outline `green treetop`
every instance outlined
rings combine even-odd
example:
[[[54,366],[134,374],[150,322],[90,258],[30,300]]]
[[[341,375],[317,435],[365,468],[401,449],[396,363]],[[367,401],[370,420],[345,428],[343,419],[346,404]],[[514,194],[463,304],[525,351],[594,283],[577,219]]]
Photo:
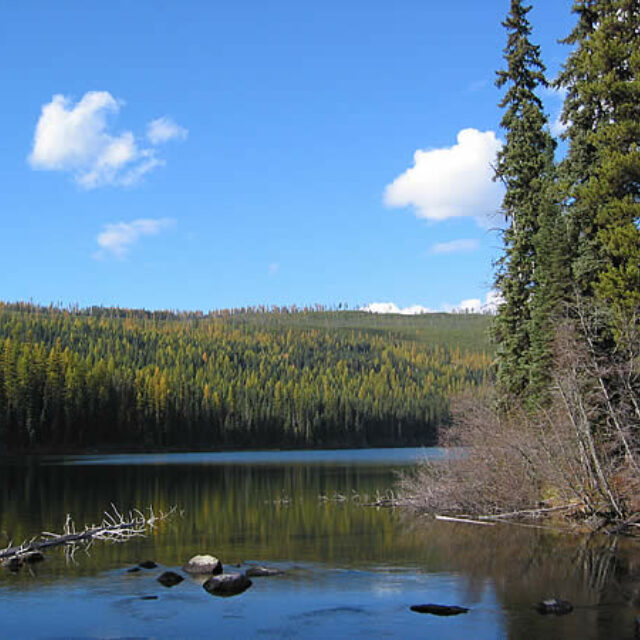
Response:
[[[505,392],[520,394],[528,388],[535,371],[541,367],[550,342],[544,317],[549,314],[548,303],[542,304],[542,292],[551,278],[549,272],[553,261],[537,259],[540,242],[556,225],[557,210],[550,204],[549,193],[554,173],[554,142],[548,131],[548,121],[536,91],[547,84],[539,47],[530,42],[531,28],[527,15],[532,7],[523,5],[521,0],[512,0],[509,14],[503,23],[508,35],[504,55],[506,69],[498,71],[496,83],[499,88],[507,88],[499,105],[504,111],[501,126],[506,130],[506,142],[498,155],[495,175],[506,188],[502,206],[507,226],[503,233],[504,253],[498,264],[496,286],[504,300],[499,310],[494,332],[498,345],[498,381]]]
[[[612,309],[621,320],[640,307],[640,79],[640,2],[636,0],[578,0],[572,9],[578,16],[577,26],[565,42],[574,47],[558,80],[558,86],[567,92],[563,114],[569,146],[568,155],[562,166],[563,187],[576,253],[573,263],[573,275],[579,293]]]

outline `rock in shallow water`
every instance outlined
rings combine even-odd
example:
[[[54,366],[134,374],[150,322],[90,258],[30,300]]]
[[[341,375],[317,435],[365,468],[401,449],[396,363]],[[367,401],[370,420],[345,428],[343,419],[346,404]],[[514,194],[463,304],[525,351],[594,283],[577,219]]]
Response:
[[[424,604],[420,605],[414,605],[410,607],[413,612],[424,613],[441,616],[451,616],[469,612],[469,609],[464,607],[433,604]]]
[[[282,575],[284,571],[280,569],[261,566],[250,566],[245,572],[245,576],[250,577],[269,577],[278,575]]]
[[[189,560],[183,567],[183,570],[192,574],[211,574],[215,575],[222,574],[223,570],[221,561],[217,558],[210,555],[196,555]]]
[[[226,597],[236,595],[246,591],[252,585],[252,581],[242,573],[231,573],[229,574],[223,574],[212,577],[203,584],[203,588],[212,595]]]
[[[157,579],[163,586],[167,587],[171,587],[177,585],[185,579],[177,573],[170,571],[166,571],[160,575]]]
[[[542,601],[535,606],[536,610],[541,614],[546,615],[546,614],[565,615],[573,611],[573,606],[570,602],[563,600],[553,598]]]
[[[149,560],[141,562],[140,562],[138,566],[144,569],[153,569],[157,567],[157,563],[153,561]]]

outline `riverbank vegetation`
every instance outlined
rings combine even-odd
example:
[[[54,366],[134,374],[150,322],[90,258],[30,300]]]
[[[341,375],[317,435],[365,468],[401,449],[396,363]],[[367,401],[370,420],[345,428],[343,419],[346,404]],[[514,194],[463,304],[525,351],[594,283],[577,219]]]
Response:
[[[487,339],[488,317],[479,315],[433,314],[410,317],[376,315],[362,312],[287,308],[226,310],[208,314],[160,312],[103,308],[71,309],[0,303],[0,451],[41,451],[258,448],[435,444],[439,425],[449,422],[449,396],[484,384],[492,355]]]
[[[496,286],[504,299],[492,328],[497,349],[496,384],[482,403],[461,399],[448,442],[466,448],[467,455],[443,465],[426,465],[402,482],[404,498],[421,509],[470,514],[523,510],[578,515],[596,528],[614,520],[633,527],[640,519],[640,82],[640,12],[636,0],[579,0],[573,4],[578,23],[565,42],[573,47],[553,88],[566,94],[562,117],[567,153],[559,163],[554,160],[555,143],[539,95],[549,87],[539,48],[530,42],[529,8],[514,0],[504,24],[507,34],[504,69],[498,72],[497,86],[505,90],[501,104],[506,141],[498,157],[495,177],[504,183],[504,251],[497,270]]]

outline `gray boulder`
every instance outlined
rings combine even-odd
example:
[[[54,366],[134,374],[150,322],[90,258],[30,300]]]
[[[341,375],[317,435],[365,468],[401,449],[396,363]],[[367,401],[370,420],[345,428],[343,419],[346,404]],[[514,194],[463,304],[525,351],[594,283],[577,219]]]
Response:
[[[278,575],[282,575],[284,571],[280,569],[261,566],[251,566],[245,571],[245,575],[250,578],[255,577],[269,577]]]
[[[230,573],[217,575],[212,577],[203,584],[203,588],[212,595],[226,597],[236,595],[246,591],[252,585],[252,581],[242,573]]]
[[[160,575],[157,579],[163,586],[168,587],[172,587],[178,584],[184,580],[184,578],[178,574],[174,572],[170,571],[166,571]]]
[[[191,574],[197,575],[210,574],[215,575],[222,574],[223,568],[221,561],[217,558],[210,555],[195,555],[183,566],[183,570]]]
[[[563,600],[553,598],[551,599],[544,600],[537,604],[535,608],[541,614],[565,615],[573,611],[573,606],[570,602]]]

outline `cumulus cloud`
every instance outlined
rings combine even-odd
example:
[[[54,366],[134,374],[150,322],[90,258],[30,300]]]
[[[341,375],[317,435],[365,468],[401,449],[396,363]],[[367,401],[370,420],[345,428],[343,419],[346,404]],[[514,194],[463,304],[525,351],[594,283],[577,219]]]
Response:
[[[90,189],[106,185],[130,186],[136,183],[148,172],[164,163],[155,149],[142,147],[130,130],[117,133],[110,130],[110,119],[118,114],[123,104],[106,91],[89,91],[75,105],[71,99],[60,94],[54,95],[51,101],[43,106],[35,131],[32,150],[28,160],[33,169],[69,172],[80,186]],[[168,119],[160,118],[154,122],[163,121],[165,128],[164,133],[156,131],[157,144],[173,137],[185,137],[186,131]],[[174,133],[168,138],[170,126],[174,127]]]
[[[503,190],[499,183],[492,180],[496,155],[502,144],[493,131],[483,132],[469,128],[459,131],[457,138],[457,143],[451,147],[437,149],[417,150],[414,155],[414,164],[386,187],[384,198],[387,205],[391,207],[413,206],[418,217],[438,221],[456,217],[474,217],[478,219],[494,214],[499,208]]]
[[[398,307],[395,303],[389,302],[374,302],[360,308],[360,310],[372,313],[383,314],[417,315],[434,311],[424,306],[416,305],[403,308]]]
[[[167,218],[161,218],[159,219],[138,219],[131,222],[121,222],[108,224],[104,226],[102,231],[97,235],[97,242],[100,248],[95,257],[102,258],[109,256],[118,258],[122,258],[126,255],[133,245],[137,243],[142,236],[156,235],[174,224],[174,220]]]
[[[448,304],[442,305],[445,311],[457,313],[482,313],[493,314],[497,312],[498,307],[502,304],[503,300],[500,294],[496,290],[491,290],[486,295],[484,301],[478,298],[474,298],[463,300],[458,304],[453,306]]]
[[[171,118],[165,116],[156,119],[150,122],[147,127],[147,138],[154,146],[174,139],[181,140],[185,140],[188,135],[188,131],[173,121]]]
[[[434,244],[430,248],[430,253],[435,254],[445,254],[475,251],[479,246],[479,241],[476,239],[458,239],[452,241]]]
[[[372,313],[385,314],[416,315],[428,313],[446,312],[453,313],[475,313],[494,314],[503,300],[497,291],[491,290],[486,295],[484,301],[478,298],[466,299],[455,305],[445,303],[439,311],[419,305],[415,305],[402,308],[392,302],[375,302],[359,308],[359,310]]]

